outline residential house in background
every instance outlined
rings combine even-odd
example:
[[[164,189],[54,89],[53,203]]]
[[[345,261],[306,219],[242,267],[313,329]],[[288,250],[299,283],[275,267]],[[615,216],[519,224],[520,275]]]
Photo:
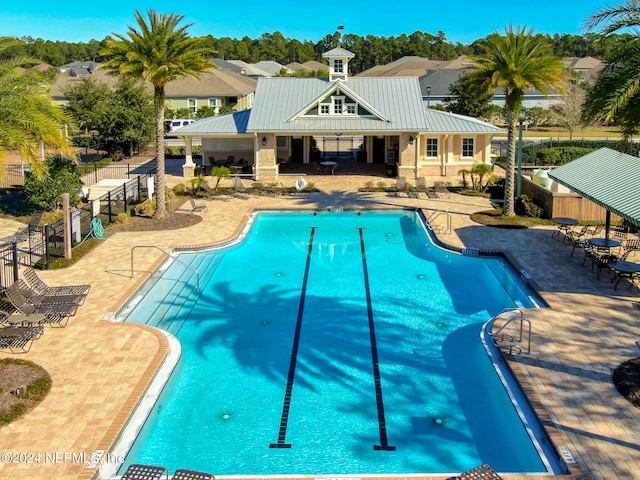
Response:
[[[308,61],[302,64],[297,62],[293,62],[286,65],[286,67],[295,73],[302,72],[326,72],[327,77],[329,70],[327,65],[316,61]]]
[[[305,164],[327,160],[337,163],[348,158],[367,164],[382,164],[387,166],[387,173],[413,179],[420,177],[447,177],[457,181],[459,170],[471,168],[474,163],[491,163],[491,137],[503,130],[473,118],[427,109],[417,77],[350,77],[348,65],[354,54],[342,48],[336,48],[322,55],[329,61],[329,78],[264,77],[258,79],[253,108],[249,110],[203,119],[180,129],[175,135],[183,138],[186,146],[186,157],[183,169],[186,178],[192,176],[195,168],[192,157],[193,139],[201,139],[204,166],[243,159],[256,178],[277,178],[281,162]]]
[[[467,56],[462,56],[450,61],[435,61],[419,57],[407,56],[385,65],[379,65],[360,73],[356,77],[393,77],[414,76],[418,77],[423,97],[430,106],[444,103],[445,98],[450,97],[450,86],[458,80],[461,76],[475,68],[473,63]],[[585,81],[592,82],[602,67],[601,61],[592,57],[566,58],[565,63],[567,69]],[[523,106],[527,108],[536,107],[547,108],[562,101],[562,96],[556,92],[551,92],[548,97],[538,90],[531,89],[526,91]],[[495,93],[492,103],[503,106],[505,101],[503,91],[499,89]]]
[[[217,112],[221,106],[227,106],[237,110],[252,108],[256,83],[255,79],[228,71],[212,69],[208,72],[200,75],[199,79],[188,77],[177,79],[168,83],[165,89],[166,99],[166,106],[174,110],[182,108],[187,108],[194,114],[200,107],[207,106],[215,108]],[[56,103],[63,104],[67,103],[65,92],[68,88],[81,82],[88,76],[113,88],[118,79],[95,63],[87,74],[73,74],[71,70],[67,70],[56,77],[50,89],[50,95]],[[146,85],[150,93],[152,93],[152,86]]]
[[[184,77],[168,83],[165,88],[166,100],[165,105],[174,110],[185,108],[189,109],[194,116],[199,107],[207,106],[214,108],[217,114],[221,106],[226,106],[238,111],[248,109],[253,106],[254,96],[257,81],[251,78],[228,71],[212,70],[210,72],[199,75],[199,80],[192,77]]]

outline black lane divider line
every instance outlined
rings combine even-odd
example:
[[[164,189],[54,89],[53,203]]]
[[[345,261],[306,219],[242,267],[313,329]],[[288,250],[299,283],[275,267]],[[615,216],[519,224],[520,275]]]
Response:
[[[316,227],[311,227],[310,237],[306,263],[301,292],[297,318],[294,336],[286,389],[284,398],[278,438],[277,442],[269,444],[269,448],[291,448],[291,443],[285,443],[291,399],[297,361],[297,357],[304,307],[310,264],[312,256],[313,243]]]
[[[395,451],[396,447],[388,444],[386,424],[384,409],[382,389],[380,374],[373,312],[371,298],[365,247],[364,240],[364,228],[360,227],[359,231],[363,268],[366,296],[370,335],[373,368],[376,398],[380,438],[380,445],[374,445],[374,450]]]

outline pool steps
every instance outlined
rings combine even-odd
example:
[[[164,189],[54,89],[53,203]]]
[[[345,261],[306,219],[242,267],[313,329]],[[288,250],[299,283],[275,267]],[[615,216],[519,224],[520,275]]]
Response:
[[[174,335],[178,333],[182,327],[185,320],[196,304],[197,295],[191,295],[198,287],[197,283],[193,281],[194,271],[208,272],[207,277],[201,279],[199,288],[203,290],[222,260],[224,255],[194,256],[193,261],[189,262],[189,269],[184,269],[177,277],[171,276],[172,260],[163,270],[169,270],[169,275],[165,275],[161,278],[151,278],[139,293],[134,305],[140,304],[147,316],[145,324],[165,330]],[[151,298],[145,295],[146,291],[159,283],[166,285],[166,290],[161,298]],[[121,312],[126,316],[129,312]]]

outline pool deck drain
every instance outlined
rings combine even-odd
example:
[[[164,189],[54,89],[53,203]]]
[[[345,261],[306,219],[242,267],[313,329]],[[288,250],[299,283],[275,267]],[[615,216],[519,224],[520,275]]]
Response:
[[[342,199],[343,205],[368,209],[401,206],[423,208],[429,214],[437,210],[453,212],[454,235],[441,235],[441,240],[460,246],[507,251],[538,284],[551,308],[529,311],[535,336],[532,354],[508,362],[556,445],[565,447],[577,464],[570,464],[573,474],[557,478],[640,479],[640,446],[637,438],[638,410],[617,394],[609,371],[625,360],[640,355],[637,340],[640,336],[639,314],[631,305],[640,300],[640,293],[624,286],[615,291],[605,272],[599,280],[581,265],[582,255],[570,257],[571,247],[549,236],[550,228],[511,230],[479,226],[470,220],[470,213],[491,208],[488,200],[452,194],[450,200],[390,198],[383,194],[355,192],[367,181],[379,182],[380,177],[352,176],[316,177],[313,183],[326,192],[295,197],[251,197],[250,201],[234,198],[226,202],[208,201],[209,208],[200,223],[186,230],[117,233],[69,269],[40,272],[44,280],[53,285],[91,283],[93,287],[86,302],[65,329],[48,329],[28,353],[19,357],[41,364],[52,375],[53,387],[46,399],[26,417],[0,429],[0,451],[27,454],[35,452],[85,452],[87,458],[95,451],[104,451],[103,461],[118,461],[107,454],[166,354],[160,336],[147,327],[104,321],[105,313],[116,311],[161,260],[162,254],[148,250],[136,255],[136,279],[112,273],[116,270],[127,271],[132,246],[154,244],[164,248],[185,246],[185,238],[193,239],[191,246],[226,242],[240,232],[251,209],[327,208]],[[97,471],[83,463],[69,461],[60,463],[12,462],[1,465],[0,478],[61,479],[91,479]],[[443,475],[376,476],[371,478],[444,479]],[[555,477],[504,475],[506,479],[548,480]],[[17,222],[4,221],[0,228],[15,231]],[[334,479],[343,477],[315,475],[310,478]],[[290,480],[311,476],[286,476]],[[174,178],[174,184],[185,180]]]

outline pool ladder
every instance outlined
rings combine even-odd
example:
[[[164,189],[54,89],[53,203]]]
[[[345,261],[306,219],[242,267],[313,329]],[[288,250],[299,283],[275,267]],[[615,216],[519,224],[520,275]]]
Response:
[[[195,273],[196,277],[196,285],[197,291],[200,291],[200,275],[198,271],[189,265],[180,260],[177,256],[173,255],[170,251],[153,245],[138,245],[131,248],[131,279],[134,275],[134,251],[139,248],[151,248],[156,249],[160,251],[169,257],[181,264],[188,269]]]
[[[428,228],[436,233],[445,234],[452,234],[452,216],[448,210],[443,211],[438,211],[434,212],[431,216],[427,218],[427,224]],[[446,215],[446,224],[433,224],[433,221],[443,214]]]
[[[526,334],[526,354],[530,354],[531,336],[531,323],[524,315],[521,309],[512,308],[508,308],[503,310],[497,315],[492,318],[485,326],[485,333],[491,338],[494,345],[500,349],[504,350],[508,350],[511,355],[515,354],[519,355],[523,353],[523,347],[525,343],[525,332]],[[511,325],[509,331],[506,329]],[[493,331],[496,326],[497,330]]]

